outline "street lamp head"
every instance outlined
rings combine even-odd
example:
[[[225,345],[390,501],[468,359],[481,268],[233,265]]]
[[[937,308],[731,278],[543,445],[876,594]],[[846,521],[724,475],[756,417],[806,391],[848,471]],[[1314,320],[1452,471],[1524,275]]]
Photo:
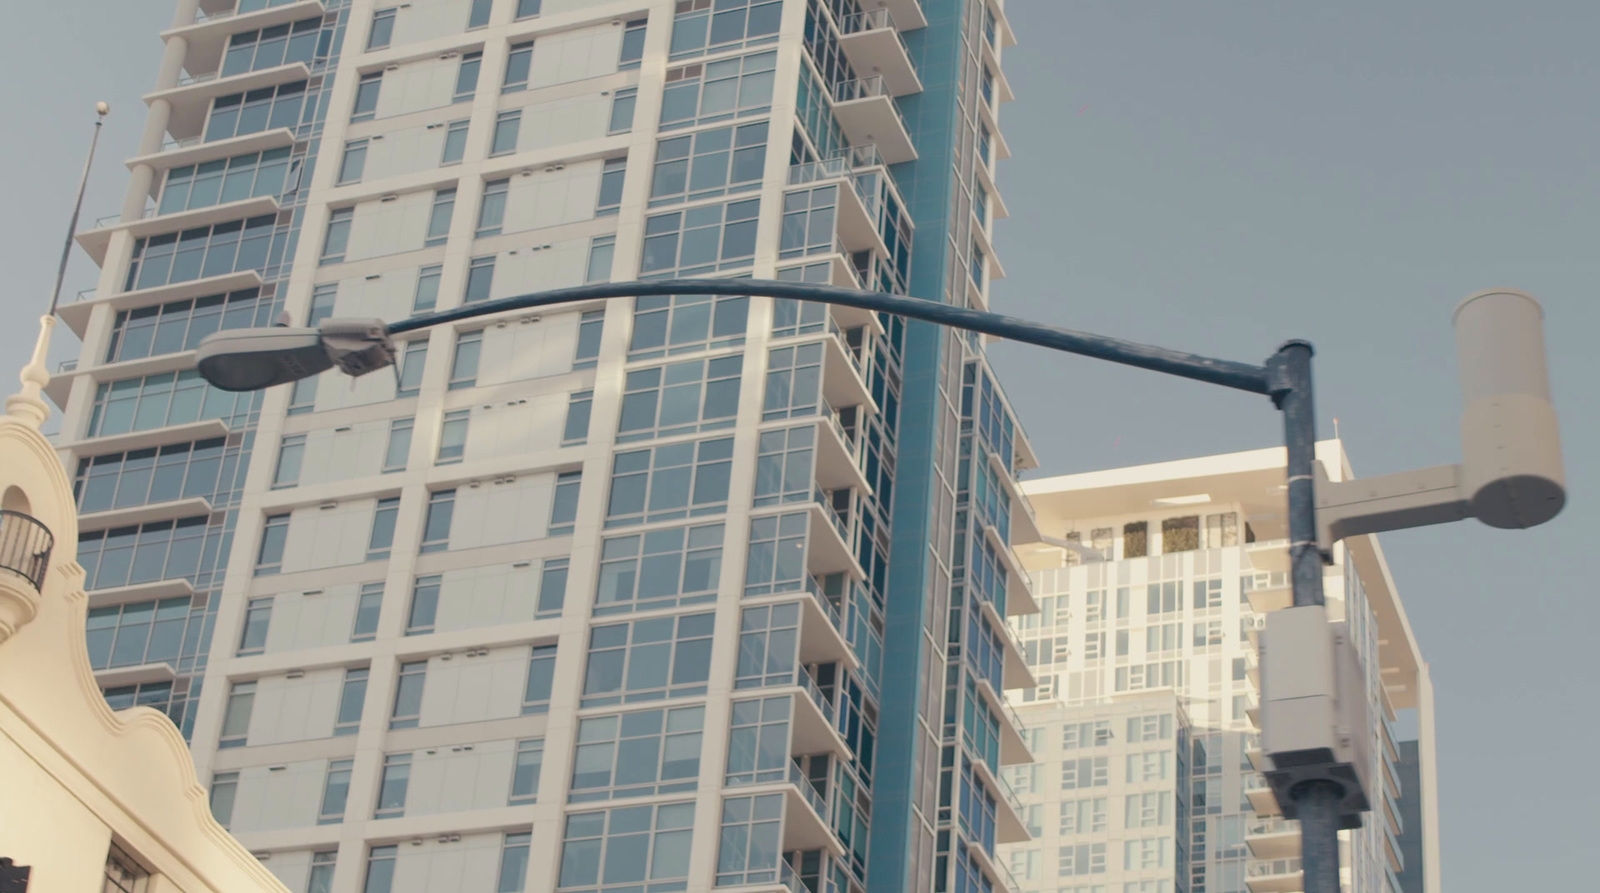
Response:
[[[277,327],[218,331],[203,339],[197,351],[197,368],[203,378],[214,387],[231,392],[251,391],[308,378],[336,366],[343,372],[356,377],[394,364],[394,346],[381,319],[326,319],[316,329]]]
[[[102,117],[102,118],[109,114],[110,108],[109,104],[103,100],[96,103],[95,107],[98,116]]]
[[[231,392],[253,391],[310,377],[334,366],[317,329],[275,327],[263,329],[248,329],[217,332],[204,338],[197,351],[197,368],[203,378],[214,387]]]

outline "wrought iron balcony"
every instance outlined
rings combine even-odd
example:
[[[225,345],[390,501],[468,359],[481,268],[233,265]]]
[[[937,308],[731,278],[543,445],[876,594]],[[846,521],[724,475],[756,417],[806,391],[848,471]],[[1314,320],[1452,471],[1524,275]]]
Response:
[[[53,534],[43,523],[29,515],[11,510],[0,510],[0,568],[26,578],[35,591],[41,591],[54,542]]]

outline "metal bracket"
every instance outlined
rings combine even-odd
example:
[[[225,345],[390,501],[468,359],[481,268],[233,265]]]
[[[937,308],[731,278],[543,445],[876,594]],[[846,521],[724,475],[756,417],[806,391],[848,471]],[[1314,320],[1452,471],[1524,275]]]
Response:
[[[329,319],[322,322],[318,329],[320,341],[328,356],[340,370],[354,378],[394,364],[395,348],[382,321],[375,319]]]
[[[1459,465],[1445,465],[1340,482],[1331,482],[1321,461],[1314,464],[1318,538],[1318,546],[1325,556],[1330,556],[1335,542],[1346,537],[1452,522],[1472,517],[1471,506],[1460,489],[1461,469]]]

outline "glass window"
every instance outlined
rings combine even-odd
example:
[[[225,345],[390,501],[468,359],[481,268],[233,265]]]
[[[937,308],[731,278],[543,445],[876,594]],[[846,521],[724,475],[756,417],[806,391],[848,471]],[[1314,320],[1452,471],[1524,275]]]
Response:
[[[838,185],[829,185],[785,194],[780,243],[780,258],[791,258],[816,254],[824,254],[837,251],[843,254],[843,249],[838,247],[835,232],[838,192]]]
[[[751,519],[751,530],[748,548],[744,591],[747,596],[789,591],[798,592],[807,588],[806,547],[810,515],[804,511],[780,515],[768,515]]]
[[[778,881],[781,846],[781,835],[785,794],[774,794],[724,798],[716,879],[716,885],[772,885]]]
[[[378,800],[374,813],[374,819],[399,817],[403,815],[408,791],[412,757],[410,753],[386,755],[381,775]]]
[[[219,205],[261,196],[277,196],[284,192],[286,183],[297,183],[301,161],[298,157],[292,158],[292,147],[282,147],[170,169],[166,175],[157,210],[158,215]],[[287,191],[292,191],[296,186],[290,185]]]
[[[758,457],[753,505],[757,507],[809,501],[813,498],[814,484],[814,447],[817,428],[810,426],[803,427],[761,432],[758,439]]]
[[[86,570],[85,588],[90,590],[117,587],[168,579],[192,578],[197,572],[208,529],[208,516],[198,516],[175,521],[162,521],[81,534],[78,545],[78,561]]]
[[[398,677],[394,702],[389,725],[389,729],[416,728],[420,717],[420,710],[427,669],[427,661],[401,663]]]
[[[382,473],[403,472],[407,463],[414,423],[414,419],[406,418],[391,421],[382,467]]]
[[[531,739],[518,742],[515,755],[513,776],[508,805],[518,805],[536,802],[544,749],[544,739]]]
[[[697,786],[705,707],[695,706],[652,710],[580,719],[569,802],[587,802],[694,790]]]
[[[517,0],[517,6],[516,19],[521,19],[539,15],[542,0]]]
[[[696,275],[750,265],[754,255],[756,226],[760,203],[758,198],[722,205],[711,205],[647,217],[640,278],[665,278]]]
[[[447,550],[449,535],[453,514],[455,490],[453,489],[433,491],[430,496],[425,519],[421,545],[419,551],[423,553]]]
[[[608,505],[606,526],[611,527],[726,512],[733,442],[731,437],[697,442],[676,443],[615,454]]]
[[[596,367],[603,328],[604,310],[584,311],[581,317],[573,366],[573,370]]]
[[[246,746],[256,688],[256,681],[233,683],[226,704],[221,733],[218,748],[228,748]]]
[[[548,712],[554,673],[557,646],[553,645],[536,646],[531,649],[524,697],[521,711],[523,715],[543,714]]]
[[[771,108],[776,53],[771,51],[702,64],[689,65],[667,71],[660,123],[663,130],[679,128],[768,113]]]
[[[472,258],[470,262],[464,294],[463,303],[467,304],[490,300],[496,259],[495,254]]]
[[[500,234],[505,212],[509,181],[508,177],[486,182],[475,237],[482,238]],[[484,300],[487,296],[487,291],[476,300]]]
[[[673,617],[655,618],[592,628],[581,707],[602,706],[704,694],[708,678],[714,614],[705,613]]]
[[[351,759],[329,761],[319,813],[318,825],[342,823],[345,813],[353,764]]]
[[[463,159],[470,119],[456,121],[450,122],[445,136],[441,158],[441,166],[458,163]]]
[[[254,575],[267,575],[277,573],[281,566],[290,517],[287,513],[268,517],[265,522]]]
[[[307,327],[316,327],[324,320],[333,315],[337,292],[337,283],[326,283],[314,287],[311,301],[307,316]]]
[[[627,373],[617,441],[624,442],[731,427],[737,414],[743,356],[735,356],[680,362],[665,366],[635,370]]]
[[[409,397],[418,395],[425,367],[428,342],[426,338],[406,342],[399,370],[399,383],[396,397]]]
[[[462,332],[458,335],[455,352],[452,363],[448,389],[455,390],[475,386],[482,346],[483,329],[470,331]]]
[[[261,270],[265,267],[277,222],[275,213],[136,239],[123,290],[140,290],[249,270]]]
[[[418,576],[414,582],[411,605],[405,635],[416,635],[434,632],[439,598],[442,582],[442,575]]]
[[[594,614],[600,616],[715,601],[722,550],[723,524],[711,524],[697,527],[672,528],[633,535],[608,538],[602,542],[599,582]]]
[[[442,265],[429,265],[420,268],[413,303],[413,312],[421,312],[434,309],[437,304],[439,285],[442,272]]]
[[[680,889],[687,881],[694,812],[694,803],[678,803],[624,807],[567,815],[557,885],[561,889],[622,885],[639,885],[648,880],[653,883],[674,882]]]
[[[585,279],[585,283],[607,282],[611,280],[615,249],[615,235],[595,236],[591,241],[589,256]]]
[[[277,25],[263,29],[231,34],[217,77],[224,78],[294,63],[310,63],[314,58],[323,21],[320,16]]]
[[[249,599],[244,625],[238,650],[238,655],[259,654],[264,650],[270,621],[273,597]],[[188,600],[183,598],[186,609]]]
[[[529,854],[531,846],[531,832],[505,833],[502,846],[499,873],[496,893],[521,893],[525,888],[525,881],[529,863]]]
[[[463,460],[471,410],[457,410],[444,414],[438,450],[435,465],[459,463]]]
[[[204,142],[211,142],[279,128],[295,128],[300,124],[306,95],[307,81],[296,82],[219,97],[213,100],[205,129]],[[376,101],[376,83],[371,90],[373,105]]]
[[[334,736],[353,735],[357,733],[362,715],[369,674],[369,670],[363,667],[346,669],[334,729]]]
[[[734,687],[738,689],[794,684],[797,664],[800,608],[797,602],[774,606],[746,608],[742,612],[739,648]]]
[[[455,103],[469,102],[474,96],[482,60],[482,52],[471,52],[463,55],[456,79],[453,99]]]
[[[105,361],[110,363],[193,350],[204,337],[218,330],[267,326],[271,324],[274,303],[270,295],[263,296],[257,288],[117,312]]]
[[[635,299],[634,322],[628,358],[636,360],[744,344],[748,312],[748,298],[740,296],[676,295],[672,296],[640,296]]]
[[[662,140],[658,143],[650,194],[650,206],[656,206],[717,196],[759,188],[763,177],[768,123],[762,122],[735,127],[724,127]]]
[[[596,216],[612,216],[617,214],[621,202],[627,163],[627,158],[610,158],[604,162],[596,208]]]
[[[363,893],[391,893],[398,847],[393,845],[371,847],[363,889]]]
[[[369,120],[374,118],[382,82],[382,71],[362,75],[359,81],[351,121],[355,122]]]
[[[673,59],[702,55],[709,53],[776,41],[781,20],[782,0],[723,0],[715,4],[700,0],[698,2],[678,3],[669,53]]]
[[[212,779],[209,801],[211,812],[216,821],[225,828],[229,826],[237,792],[239,772],[214,772]]]
[[[547,536],[567,535],[572,533],[576,512],[578,497],[581,484],[581,471],[559,473],[553,495],[550,520],[547,529]]]
[[[235,486],[232,481],[218,481],[226,455],[229,467],[235,467],[239,446],[228,447],[226,437],[174,444],[80,459],[75,477],[74,489],[78,510],[87,513],[199,497],[209,498],[215,504],[227,501]]]
[[[619,55],[619,70],[637,69],[640,67],[648,22],[648,19],[635,19],[627,22],[625,27]]]
[[[376,504],[366,557],[368,561],[381,560],[389,557],[393,542],[393,538],[400,500],[398,496],[379,499]]]
[[[391,44],[394,23],[397,12],[395,8],[375,10],[366,48],[369,51],[386,48]]]
[[[569,559],[545,559],[542,569],[536,612],[536,617],[541,618],[558,616],[563,612],[569,566]]]
[[[371,641],[375,636],[381,610],[384,585],[381,581],[362,584],[352,628],[351,642]]]
[[[425,246],[443,245],[448,238],[456,195],[456,188],[439,189],[435,193],[424,241]]]
[[[498,113],[493,134],[489,156],[495,156],[513,153],[517,149],[521,118],[521,109]]]
[[[1064,801],[1059,804],[1060,835],[1071,835],[1104,832],[1108,826],[1108,799],[1104,797],[1098,797]]]
[[[359,182],[362,177],[369,141],[365,138],[348,141],[345,145],[337,182],[340,185]]]
[[[330,215],[325,237],[321,260],[324,264],[344,262],[351,226],[353,222],[353,208],[334,209]]]
[[[100,383],[97,388],[87,436],[97,437],[189,423],[202,420],[219,419],[230,424],[244,425],[258,406],[252,394],[235,394],[211,388],[195,369],[154,374],[138,378]]]
[[[802,417],[817,414],[821,400],[822,360],[822,343],[813,343],[790,347],[774,348],[770,352],[763,407],[763,420]]]
[[[791,764],[789,726],[791,711],[791,697],[786,695],[768,698],[734,701],[731,706],[730,730],[725,784],[729,787],[783,781],[788,778]]]
[[[608,128],[608,134],[617,134],[627,132],[631,130],[637,99],[637,88],[623,88],[614,92],[611,113]]]
[[[206,619],[204,604],[196,605],[188,595],[165,599],[96,607],[88,611],[86,635],[91,667],[96,670],[165,662],[176,664],[180,658],[195,653],[202,624]],[[244,636],[252,641],[257,638],[264,640],[272,599],[268,598],[250,602],[251,609],[265,609],[267,616],[256,616],[259,630],[251,630],[248,614]]]
[[[314,852],[313,855],[306,893],[331,893],[334,873],[336,865],[337,854],[336,850]]]
[[[509,52],[502,89],[502,93],[510,93],[525,90],[528,83],[534,42],[528,41],[512,45]]]
[[[304,456],[306,436],[302,434],[284,437],[281,442],[272,485],[273,488],[293,487],[297,484]]]
[[[486,27],[489,21],[493,0],[472,0],[467,26],[467,30],[471,30]]]

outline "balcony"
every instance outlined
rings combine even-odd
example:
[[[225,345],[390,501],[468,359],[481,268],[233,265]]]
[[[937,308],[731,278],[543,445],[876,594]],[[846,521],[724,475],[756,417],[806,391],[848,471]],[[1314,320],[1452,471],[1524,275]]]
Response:
[[[815,481],[823,490],[854,489],[869,495],[872,491],[862,469],[862,449],[859,439],[845,430],[836,412],[829,410],[818,423],[817,446],[815,468]]]
[[[1002,776],[992,771],[985,761],[978,760],[973,763],[976,773],[996,798],[996,842],[1000,844],[1029,842],[1032,838],[1022,817],[1023,806],[1014,790]]]
[[[193,23],[161,32],[161,37],[167,41],[181,37],[187,43],[184,68],[190,71],[215,71],[219,69],[230,37],[234,34],[288,23],[325,14],[324,4],[318,0],[277,0],[270,5],[246,2],[243,12],[238,8],[241,4],[230,2],[203,2]]]
[[[855,145],[876,144],[886,163],[895,164],[916,160],[918,156],[900,110],[882,75],[839,83],[834,90],[834,112],[849,141]]]
[[[79,292],[78,299],[70,303],[63,303],[58,309],[58,314],[73,332],[82,339],[94,307],[100,303],[109,304],[115,311],[150,305],[226,293],[242,289],[262,287],[263,279],[259,271],[247,270],[147,288],[103,294],[98,291]]]
[[[161,99],[172,103],[167,128],[169,133],[179,139],[200,136],[212,101],[218,97],[309,79],[310,67],[301,61],[281,65],[219,78],[216,71],[194,76],[172,87],[147,94],[142,98],[148,106]]]
[[[1288,573],[1290,569],[1290,559],[1287,539],[1275,539],[1252,543],[1242,547],[1245,560],[1242,564],[1258,572],[1275,573]]]
[[[880,410],[866,384],[863,372],[854,353],[848,347],[838,333],[832,333],[822,341],[824,347],[822,394],[828,405],[836,409],[845,407],[860,406],[867,412],[875,414]]]
[[[95,227],[77,234],[76,241],[98,266],[104,265],[110,240],[114,232],[125,231],[135,238],[143,237],[273,213],[279,210],[278,198],[271,196],[259,196],[190,210],[158,215],[155,208],[147,208],[138,220],[122,221],[118,217],[102,218]]]
[[[80,516],[80,532],[100,530],[211,514],[213,507],[209,499],[202,497],[170,500],[82,514]]]
[[[844,848],[827,823],[828,809],[825,797],[806,776],[799,766],[790,761],[788,766],[787,789],[783,830],[783,852],[789,852],[825,849],[837,857],[845,856]]]
[[[101,365],[86,369],[81,368],[75,363],[70,367],[60,367],[45,388],[45,393],[59,406],[64,406],[75,378],[80,375],[89,377],[93,382],[100,383],[169,372],[186,370],[195,368],[196,351],[190,350]]]
[[[883,257],[888,257],[889,251],[880,231],[877,216],[862,191],[847,157],[835,157],[816,162],[791,165],[788,182],[793,185],[836,183],[839,187],[837,214],[835,225],[838,245],[846,255],[861,251],[873,251]]]
[[[1292,606],[1292,589],[1288,583],[1285,575],[1271,574],[1271,583],[1264,586],[1252,585],[1245,593],[1252,611],[1263,614]]]
[[[80,456],[127,451],[191,440],[198,440],[225,436],[231,432],[226,422],[220,419],[207,419],[173,425],[77,440],[67,445]]]
[[[916,30],[927,27],[928,21],[922,9],[920,0],[862,0],[860,5],[864,9],[880,8],[889,11],[899,28],[904,31]]]
[[[826,493],[816,488],[811,500],[804,505],[810,516],[806,552],[806,574],[820,578],[837,573],[844,573],[858,580],[864,579],[865,575],[849,545],[849,530],[845,522],[834,509]]]
[[[170,663],[164,661],[154,663],[102,669],[94,672],[95,682],[103,689],[152,683],[171,682],[178,678],[175,670]]]
[[[1272,789],[1263,776],[1251,772],[1243,777],[1243,785],[1244,792],[1254,811],[1259,817],[1269,817],[1281,815],[1281,810]]]
[[[1246,825],[1245,841],[1253,857],[1267,860],[1297,857],[1300,852],[1300,833],[1298,822],[1279,817],[1252,820]]]
[[[296,140],[293,130],[282,127],[209,142],[198,136],[181,139],[167,139],[155,153],[128,159],[125,163],[130,169],[141,164],[162,168],[169,168],[201,163],[275,148],[292,147]]]
[[[840,47],[856,72],[870,72],[882,76],[891,94],[897,96],[921,92],[923,88],[906,44],[889,9],[882,8],[848,15],[841,24]]]
[[[801,622],[799,649],[799,660],[805,664],[843,663],[853,670],[860,668],[860,662],[848,640],[840,613],[823,593],[815,578],[808,575],[803,583],[810,597],[800,600]]]
[[[186,578],[180,577],[144,583],[90,590],[88,594],[90,608],[94,608],[183,596],[193,596],[195,591],[191,582]]]
[[[842,760],[853,760],[853,754],[836,728],[836,711],[832,700],[820,689],[807,671],[802,667],[796,670],[795,685],[802,690],[794,699],[791,739],[791,756],[802,756],[829,753]]]
[[[54,543],[53,534],[41,521],[20,511],[0,510],[0,573],[8,582],[25,581],[35,593],[41,593]]]
[[[1246,884],[1251,893],[1292,893],[1303,889],[1303,875],[1300,858],[1273,860],[1269,862],[1250,862],[1246,868]]]

